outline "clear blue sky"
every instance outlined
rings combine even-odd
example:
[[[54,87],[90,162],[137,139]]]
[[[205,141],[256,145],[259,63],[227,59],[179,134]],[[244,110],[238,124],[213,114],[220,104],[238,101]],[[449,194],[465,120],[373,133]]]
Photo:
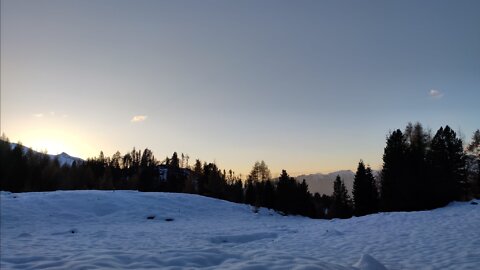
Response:
[[[256,160],[265,160],[275,175],[285,168],[292,174],[320,172],[355,168],[360,157],[375,168],[379,168],[387,133],[391,130],[404,127],[410,121],[419,121],[434,131],[446,124],[461,132],[467,140],[480,125],[480,1],[168,1],[48,1],[19,1],[1,0],[1,130],[12,140],[54,153],[64,151],[84,158],[95,155],[101,150],[110,155],[119,150],[124,153],[134,147],[152,149],[159,159],[175,151],[188,153],[191,161],[197,158],[246,174]]]

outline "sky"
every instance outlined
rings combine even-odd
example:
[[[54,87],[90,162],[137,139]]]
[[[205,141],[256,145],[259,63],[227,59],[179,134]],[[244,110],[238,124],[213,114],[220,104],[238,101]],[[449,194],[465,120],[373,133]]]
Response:
[[[128,1],[117,0],[53,1],[1,0],[1,132],[15,142],[54,154],[64,152],[83,158],[95,156],[102,150],[109,156],[118,150],[123,154],[135,147],[139,149],[150,148],[160,161],[176,152],[189,154],[191,165],[196,158],[209,162],[216,162],[219,167],[246,175],[256,160],[264,160],[275,176],[284,168],[292,175],[350,169],[355,169],[360,158],[375,169],[380,168],[387,135],[391,130],[404,128],[408,122],[419,122],[434,132],[441,126],[449,125],[468,141],[480,123],[480,1],[342,1],[183,1]]]

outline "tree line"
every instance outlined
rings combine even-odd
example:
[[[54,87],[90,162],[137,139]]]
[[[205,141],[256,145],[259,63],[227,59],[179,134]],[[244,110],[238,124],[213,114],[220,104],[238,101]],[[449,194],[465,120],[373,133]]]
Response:
[[[351,196],[339,175],[334,182],[334,192],[330,195],[311,194],[305,181],[299,182],[283,170],[278,178],[272,178],[269,168],[264,161],[255,162],[245,181],[231,170],[220,170],[215,163],[201,162],[198,158],[190,167],[188,155],[174,153],[162,161],[157,160],[151,150],[133,150],[123,155],[119,151],[107,158],[102,151],[98,157],[90,158],[83,162],[74,162],[70,165],[61,165],[58,160],[52,159],[47,155],[35,152],[18,144],[13,147],[3,134],[0,143],[0,190],[16,192],[95,189],[106,190],[127,190],[178,192],[197,194],[230,201],[252,205],[253,209],[264,207],[275,210],[286,215],[302,215],[314,218],[348,218],[354,215],[359,216],[385,211],[410,211],[431,209],[443,206],[454,200],[466,200],[480,195],[480,130],[475,132],[471,142],[465,150],[462,141],[450,127],[440,128],[433,137],[429,131],[425,131],[420,123],[407,125],[404,131],[398,129],[388,134],[383,156],[383,168],[377,175],[360,160],[355,175]]]
[[[334,216],[342,217],[359,216],[380,212],[428,210],[444,206],[455,200],[462,201],[480,197],[480,130],[475,131],[470,144],[464,150],[462,141],[449,126],[439,128],[433,136],[430,131],[425,131],[420,123],[413,124],[409,123],[403,131],[397,129],[388,135],[383,157],[383,166],[378,176],[374,177],[371,169],[360,160],[354,179],[352,197],[347,192],[340,178],[336,178],[333,197],[337,206],[333,210],[337,211]]]

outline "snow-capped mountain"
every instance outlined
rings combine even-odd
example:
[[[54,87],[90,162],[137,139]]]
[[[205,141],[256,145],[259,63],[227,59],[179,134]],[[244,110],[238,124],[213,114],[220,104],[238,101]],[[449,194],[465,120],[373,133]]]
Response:
[[[60,153],[62,154],[53,155],[49,155],[52,159],[56,159],[58,160],[60,165],[66,165],[70,166],[75,162],[78,164],[84,161],[83,159],[76,157],[71,156],[68,154],[64,152]]]
[[[20,145],[16,143],[10,143],[10,147],[13,149],[18,146],[22,147],[22,149],[25,154],[30,150],[32,150],[35,154],[40,155],[47,155],[52,160],[57,159],[59,163],[61,166],[66,165],[70,166],[72,165],[74,161],[78,164],[83,162],[84,160],[80,158],[71,156],[68,154],[64,152],[61,153],[56,155],[43,153],[41,152],[36,151],[26,146]]]

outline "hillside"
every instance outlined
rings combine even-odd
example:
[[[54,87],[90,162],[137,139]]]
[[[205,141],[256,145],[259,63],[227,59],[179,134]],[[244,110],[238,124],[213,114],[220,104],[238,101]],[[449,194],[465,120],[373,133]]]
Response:
[[[166,193],[143,193],[132,191],[63,191],[39,193],[18,193],[0,192],[0,236],[0,269],[39,269],[43,268],[62,269],[68,268],[179,269],[199,268],[210,269],[436,269],[475,269],[480,261],[478,220],[480,220],[480,206],[468,203],[454,203],[444,208],[431,211],[404,213],[384,213],[346,220],[314,220],[301,217],[282,216],[262,208],[259,213],[254,213],[249,206],[194,195]]]

